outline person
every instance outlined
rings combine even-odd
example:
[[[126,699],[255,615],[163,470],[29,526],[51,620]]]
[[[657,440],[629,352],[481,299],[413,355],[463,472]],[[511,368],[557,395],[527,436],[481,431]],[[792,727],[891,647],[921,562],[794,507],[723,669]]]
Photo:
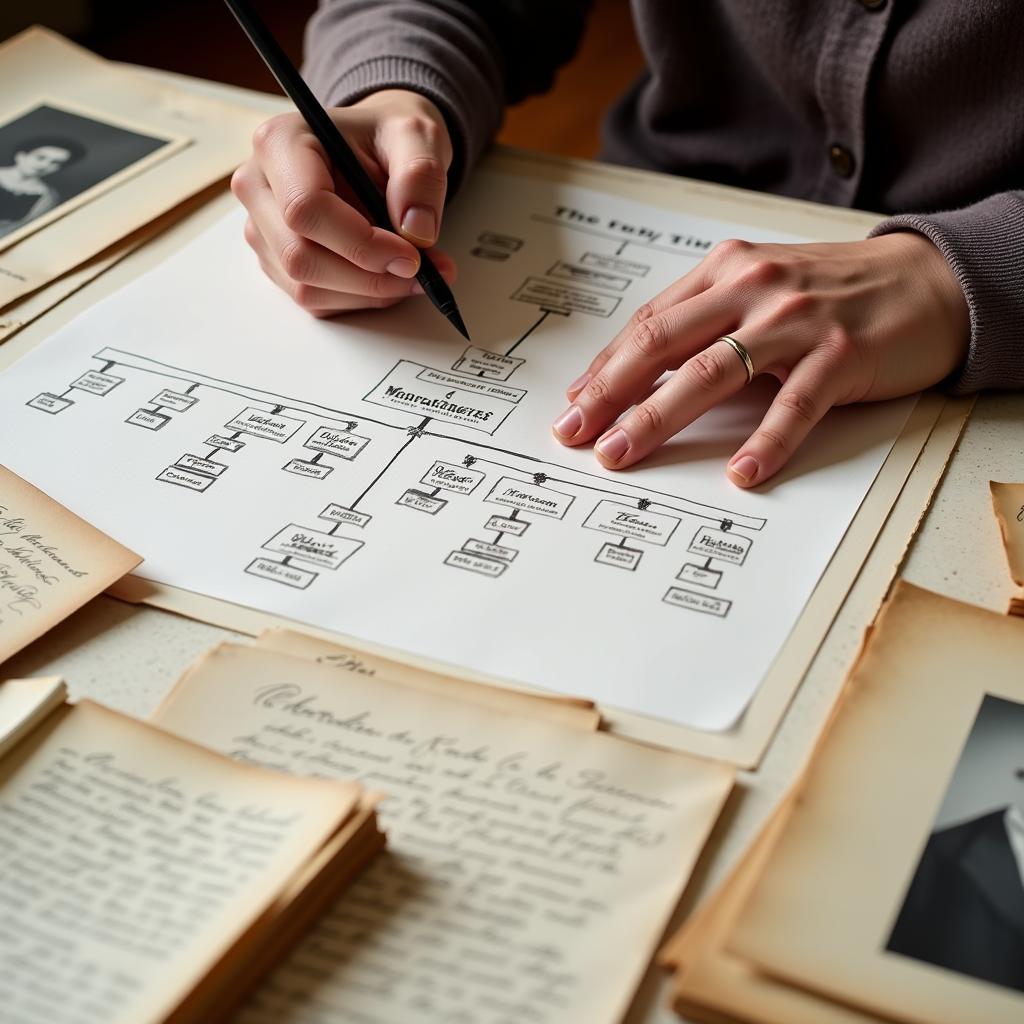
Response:
[[[1024,813],[1013,804],[934,832],[929,838],[887,945],[887,950],[1024,992]]]
[[[777,0],[717,0],[680,4],[633,0],[633,16],[648,68],[606,118],[603,158],[620,163],[889,214],[864,240],[829,244],[752,244],[737,238],[718,245],[694,270],[646,303],[567,388],[567,407],[553,422],[554,435],[566,445],[592,444],[600,463],[613,470],[634,464],[749,381],[745,352],[755,373],[774,375],[781,384],[760,425],[728,461],[727,474],[740,487],[759,485],[777,473],[823,415],[834,405],[892,398],[942,383],[957,394],[988,387],[1024,387],[1024,7],[1016,0]],[[307,28],[306,76],[385,189],[395,234],[370,226],[335,180],[318,145],[297,113],[275,117],[256,132],[253,155],[234,175],[233,190],[249,211],[245,235],[268,276],[315,316],[389,305],[414,292],[419,252],[437,240],[446,195],[464,179],[499,126],[503,106],[547,89],[578,44],[590,4],[581,0],[323,0]],[[450,280],[456,267],[440,252],[435,261]]]
[[[9,166],[0,166],[0,239],[54,208],[60,201],[59,193],[45,180],[84,156],[84,148],[73,140],[54,137],[42,137],[23,141],[14,150]]]

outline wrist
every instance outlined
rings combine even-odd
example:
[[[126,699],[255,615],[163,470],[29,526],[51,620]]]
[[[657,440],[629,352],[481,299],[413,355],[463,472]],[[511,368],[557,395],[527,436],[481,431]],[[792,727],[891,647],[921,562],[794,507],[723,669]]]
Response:
[[[967,357],[971,338],[971,323],[969,306],[962,287],[954,271],[940,249],[925,235],[912,230],[900,230],[871,239],[876,242],[887,242],[907,266],[909,274],[920,282],[924,289],[926,299],[933,307],[954,355],[950,373],[963,364]]]

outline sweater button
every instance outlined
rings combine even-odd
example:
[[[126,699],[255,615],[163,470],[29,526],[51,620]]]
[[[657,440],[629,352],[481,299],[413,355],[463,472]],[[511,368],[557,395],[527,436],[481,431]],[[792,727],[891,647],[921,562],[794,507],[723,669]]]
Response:
[[[845,147],[837,144],[834,144],[829,147],[828,155],[833,169],[836,174],[843,178],[850,178],[854,172],[855,166],[855,162],[853,154]]]

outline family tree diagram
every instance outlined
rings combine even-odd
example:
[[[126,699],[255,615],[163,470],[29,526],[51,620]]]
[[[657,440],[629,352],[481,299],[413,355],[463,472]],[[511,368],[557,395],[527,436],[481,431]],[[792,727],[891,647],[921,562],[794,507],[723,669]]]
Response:
[[[766,520],[550,462],[502,446],[502,427],[520,410],[529,390],[516,384],[530,356],[530,339],[550,317],[610,317],[651,271],[644,250],[659,250],[701,258],[711,243],[688,235],[661,239],[655,231],[594,217],[570,207],[558,207],[552,215],[533,218],[559,225],[581,242],[574,258],[531,262],[529,242],[489,229],[478,234],[470,256],[500,264],[522,264],[527,273],[508,299],[533,309],[523,330],[503,352],[469,345],[447,366],[399,358],[381,379],[365,381],[366,392],[348,408],[333,408],[161,362],[117,347],[101,347],[63,389],[35,394],[25,404],[39,413],[73,419],[77,403],[103,401],[124,428],[182,436],[181,454],[172,463],[152,466],[159,484],[192,491],[200,502],[208,491],[232,487],[232,470],[253,446],[278,446],[280,487],[296,476],[315,483],[324,492],[303,522],[281,522],[238,569],[270,585],[306,590],[326,573],[343,573],[345,564],[369,547],[392,539],[373,529],[381,501],[405,509],[419,543],[430,543],[430,526],[456,506],[479,511],[479,525],[457,549],[437,552],[442,565],[498,581],[515,572],[516,559],[539,529],[593,531],[592,562],[610,572],[635,572],[645,558],[665,565],[665,577],[651,598],[683,610],[724,618],[732,608],[729,579],[742,568]],[[117,390],[131,377],[154,381],[151,400],[126,410]],[[351,466],[370,471],[353,477]]]

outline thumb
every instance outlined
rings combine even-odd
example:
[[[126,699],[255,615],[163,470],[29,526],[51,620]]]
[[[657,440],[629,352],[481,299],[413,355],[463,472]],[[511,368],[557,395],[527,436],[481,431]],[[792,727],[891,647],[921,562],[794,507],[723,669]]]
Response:
[[[397,117],[387,125],[382,154],[388,176],[386,198],[389,214],[398,233],[419,248],[430,247],[437,241],[447,186],[447,171],[451,161],[451,145],[445,128],[427,115]]]

